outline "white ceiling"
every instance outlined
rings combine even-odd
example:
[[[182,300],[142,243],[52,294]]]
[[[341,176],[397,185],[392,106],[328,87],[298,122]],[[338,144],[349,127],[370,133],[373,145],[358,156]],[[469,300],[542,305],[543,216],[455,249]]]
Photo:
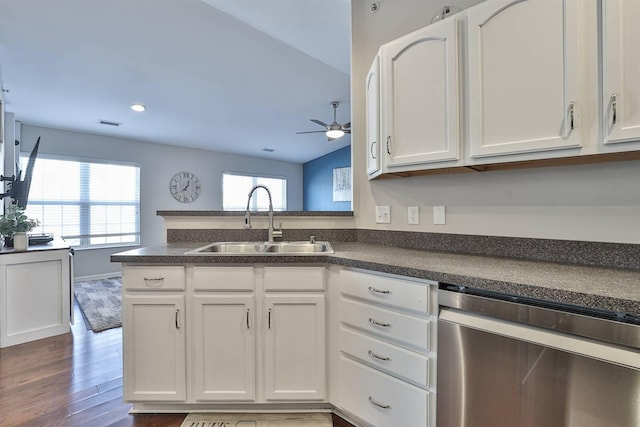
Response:
[[[0,64],[7,111],[15,113],[16,120],[29,124],[146,141],[299,162],[304,162],[348,145],[350,135],[329,143],[323,133],[296,135],[298,131],[323,130],[309,118],[329,123],[334,120],[330,101],[339,100],[338,123],[349,122],[350,0],[117,0],[0,0]],[[143,103],[149,108],[143,114],[130,111],[129,105],[136,102]],[[123,123],[118,127],[100,125],[101,120]],[[263,148],[276,149],[271,153],[263,152]]]

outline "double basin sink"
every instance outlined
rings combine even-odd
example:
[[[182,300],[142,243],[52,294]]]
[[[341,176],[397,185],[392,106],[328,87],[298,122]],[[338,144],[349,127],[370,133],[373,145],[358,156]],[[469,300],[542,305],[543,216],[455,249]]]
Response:
[[[285,242],[215,242],[202,247],[185,252],[186,255],[290,255],[317,255],[330,254],[335,253],[329,242],[290,241]]]

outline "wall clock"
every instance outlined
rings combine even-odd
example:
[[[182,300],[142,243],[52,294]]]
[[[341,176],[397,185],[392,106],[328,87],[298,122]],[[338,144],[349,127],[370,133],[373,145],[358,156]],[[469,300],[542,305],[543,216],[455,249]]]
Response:
[[[187,172],[180,172],[171,177],[169,188],[173,197],[180,202],[185,203],[190,203],[197,199],[201,191],[201,186],[198,178],[193,173]]]

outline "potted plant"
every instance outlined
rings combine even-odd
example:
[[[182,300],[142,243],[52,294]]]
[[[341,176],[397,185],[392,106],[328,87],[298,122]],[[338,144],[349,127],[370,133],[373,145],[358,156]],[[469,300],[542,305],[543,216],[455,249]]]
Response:
[[[27,233],[39,225],[39,221],[36,219],[31,219],[24,213],[24,209],[16,205],[11,205],[5,209],[5,214],[0,216],[0,233],[4,238],[5,246],[9,247],[14,246],[15,250],[20,251],[26,250],[28,246],[28,240]]]

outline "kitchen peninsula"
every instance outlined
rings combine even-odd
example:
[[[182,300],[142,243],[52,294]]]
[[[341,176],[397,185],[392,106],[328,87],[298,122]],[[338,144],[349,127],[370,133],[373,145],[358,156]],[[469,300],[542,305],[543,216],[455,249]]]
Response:
[[[162,211],[168,243],[114,254],[111,261],[123,263],[125,370],[125,399],[134,402],[134,412],[254,410],[334,411],[359,426],[363,422],[378,425],[414,425],[416,420],[434,423],[437,306],[437,284],[445,283],[600,310],[636,323],[640,320],[640,269],[637,245],[374,230],[354,229],[350,215],[315,217],[276,216],[275,221],[283,221],[284,240],[308,241],[312,234],[317,241],[329,241],[336,252],[322,255],[224,254],[191,255],[185,253],[215,241],[264,241],[266,231],[258,215],[254,230],[242,230],[241,215],[191,211]],[[165,378],[155,393],[140,375],[149,366],[158,374],[153,379]],[[140,347],[159,323],[164,336],[148,349]],[[367,384],[368,398],[349,388],[352,381]],[[389,361],[409,357],[397,367]],[[157,354],[163,355],[163,361],[149,361]],[[128,332],[128,322],[135,322],[135,331]],[[396,411],[381,411],[374,408],[392,407]],[[220,329],[210,326],[219,324],[233,326]],[[378,315],[394,319],[380,322]],[[297,339],[304,339],[304,345],[295,346]],[[277,337],[295,337],[279,342]],[[370,350],[374,342],[381,350]],[[127,348],[136,345],[135,355]],[[157,318],[149,313],[157,308]],[[386,330],[393,323],[397,328]]]

